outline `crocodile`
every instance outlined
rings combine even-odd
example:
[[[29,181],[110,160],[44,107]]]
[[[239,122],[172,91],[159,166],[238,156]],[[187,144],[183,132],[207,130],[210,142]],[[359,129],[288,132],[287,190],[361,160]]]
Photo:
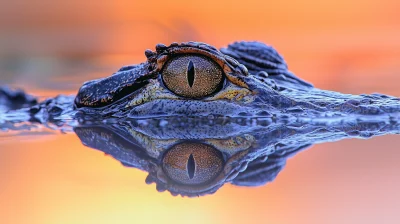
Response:
[[[136,65],[124,66],[111,76],[85,82],[79,90],[76,96],[68,96],[60,95],[35,104],[35,100],[28,96],[26,104],[20,102],[21,108],[6,107],[14,103],[3,103],[3,113],[0,113],[0,123],[30,121],[60,123],[67,118],[101,120],[133,118],[143,118],[175,116],[271,117],[275,119],[306,119],[356,117],[369,117],[384,116],[390,119],[397,119],[400,111],[400,98],[381,94],[354,95],[319,89],[290,72],[284,59],[273,47],[259,42],[236,42],[219,50],[208,44],[197,42],[186,42],[184,43],[173,43],[168,46],[161,44],[156,45],[155,51],[145,50],[147,61]],[[9,94],[0,91],[0,99],[13,102]]]
[[[159,191],[168,190],[172,195],[195,196],[211,194],[227,183],[243,186],[259,186],[273,180],[282,169],[288,158],[316,143],[355,137],[364,138],[379,135],[400,133],[400,98],[381,94],[370,94],[354,95],[319,89],[290,72],[284,58],[272,47],[259,42],[236,42],[219,50],[208,44],[195,42],[164,44],[157,44],[155,51],[145,50],[147,62],[123,67],[110,76],[85,82],[75,96],[61,95],[41,101],[21,91],[0,86],[0,130],[31,130],[37,123],[66,132],[75,132],[84,145],[100,150],[112,156],[128,167],[133,167],[149,172],[146,183],[155,183]]]

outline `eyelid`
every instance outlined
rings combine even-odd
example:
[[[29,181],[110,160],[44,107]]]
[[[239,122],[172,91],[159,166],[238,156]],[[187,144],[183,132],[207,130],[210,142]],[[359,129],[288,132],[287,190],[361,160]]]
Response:
[[[243,88],[250,89],[244,78],[249,75],[247,68],[236,60],[228,55],[224,54],[220,51],[214,47],[205,43],[197,42],[187,42],[177,43],[175,42],[168,46],[161,44],[157,44],[156,51],[146,50],[145,54],[148,60],[149,66],[149,74],[158,75],[162,71],[165,66],[165,64],[173,58],[180,55],[200,55],[205,57],[215,62],[221,68],[226,79],[235,85]]]

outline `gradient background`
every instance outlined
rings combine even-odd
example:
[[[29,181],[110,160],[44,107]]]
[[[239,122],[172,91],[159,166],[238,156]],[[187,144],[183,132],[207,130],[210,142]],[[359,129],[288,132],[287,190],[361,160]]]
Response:
[[[123,65],[145,61],[143,51],[148,48],[154,49],[155,44],[197,40],[221,47],[236,40],[259,40],[275,46],[289,64],[289,68],[299,76],[313,83],[316,87],[355,94],[377,92],[400,96],[400,0],[275,1],[135,1],[74,1],[57,2],[41,0],[33,1],[0,1],[0,83],[22,88],[42,97],[54,96],[59,93],[74,95],[84,80],[110,75]],[[315,146],[290,160],[275,182],[260,188],[243,188],[227,185],[214,195],[195,199],[180,198],[157,192],[154,185],[144,184],[146,173],[122,167],[118,162],[97,151],[83,147],[77,137],[71,134],[62,135],[42,134],[13,137],[9,133],[0,135],[0,223],[240,223],[399,223],[400,213],[399,136],[376,137],[370,140],[348,140]]]

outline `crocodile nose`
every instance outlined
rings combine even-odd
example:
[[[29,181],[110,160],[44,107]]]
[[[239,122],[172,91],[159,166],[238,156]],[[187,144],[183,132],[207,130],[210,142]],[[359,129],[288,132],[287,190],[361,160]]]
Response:
[[[89,87],[92,86],[94,82],[95,81],[89,81],[87,82],[86,82],[82,85],[77,94],[74,101],[75,105],[75,107],[79,108],[82,107],[94,107],[98,106],[98,101],[96,97],[94,97],[92,96],[96,93],[92,91],[94,89]]]

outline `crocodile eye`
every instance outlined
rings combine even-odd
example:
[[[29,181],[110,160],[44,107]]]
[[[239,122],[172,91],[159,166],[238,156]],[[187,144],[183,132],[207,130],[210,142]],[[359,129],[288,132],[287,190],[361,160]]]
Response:
[[[208,145],[200,143],[183,143],[173,146],[165,155],[162,162],[164,170],[168,177],[174,181],[181,184],[195,185],[207,183],[218,175],[221,171],[223,167],[223,162],[222,155],[219,151]]]
[[[214,61],[207,57],[199,55],[180,55],[168,61],[164,66],[162,73],[163,82],[170,91],[180,96],[190,98],[199,98],[208,96],[221,90],[224,79],[222,68]]]

